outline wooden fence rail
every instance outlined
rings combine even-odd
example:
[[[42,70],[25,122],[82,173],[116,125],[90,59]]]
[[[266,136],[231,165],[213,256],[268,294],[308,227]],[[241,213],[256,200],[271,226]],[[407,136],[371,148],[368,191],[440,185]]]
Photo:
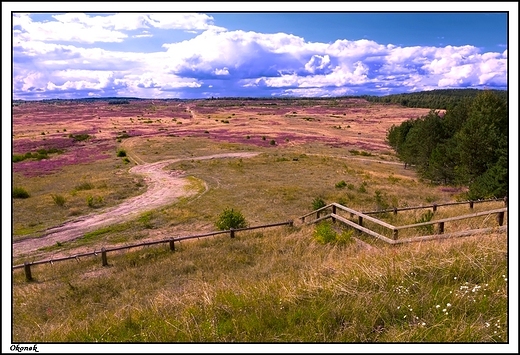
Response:
[[[473,209],[475,203],[496,202],[503,201],[505,206],[507,206],[508,202],[507,196],[502,199],[492,199],[478,200],[474,200],[455,202],[444,203],[438,204],[434,203],[431,205],[419,206],[398,208],[386,209],[382,210],[362,212],[365,214],[376,214],[392,212],[396,215],[398,211],[403,211],[421,209],[425,209],[432,208],[434,213],[439,207],[445,206],[449,206],[465,204],[469,204],[469,209]]]
[[[445,227],[445,223],[460,220],[495,214],[500,231],[507,230],[507,226],[504,226],[504,217],[507,212],[507,207],[480,212],[436,220],[426,222],[400,226],[395,226],[360,212],[336,203],[332,203],[305,215],[299,218],[305,223],[305,218],[316,214],[316,218],[306,224],[313,224],[329,218],[334,222],[338,220],[360,231],[368,234],[390,244],[395,244],[416,241],[436,239],[457,236],[468,235],[472,233],[475,234],[485,230],[479,229],[469,231],[457,232],[446,234],[444,233]],[[422,227],[430,225],[438,225],[437,234],[404,239],[398,240],[400,230]],[[387,237],[370,229],[363,226],[363,220],[370,221],[383,227],[390,231],[392,238]],[[358,223],[354,222],[337,214],[338,209],[349,212],[351,217],[358,216]],[[331,208],[332,212],[322,216],[323,212]],[[418,208],[425,208],[423,206]]]
[[[170,250],[175,251],[175,242],[179,242],[185,240],[213,236],[223,234],[229,234],[231,238],[234,238],[236,232],[252,230],[264,228],[268,228],[287,225],[292,226],[294,221],[290,220],[285,222],[241,228],[218,231],[194,235],[184,236],[153,241],[144,242],[136,244],[107,248],[103,248],[99,251],[96,251],[58,258],[29,262],[13,266],[12,270],[24,268],[25,275],[28,282],[33,280],[31,269],[31,266],[43,264],[52,264],[56,262],[75,259],[78,261],[83,257],[90,256],[96,256],[101,254],[103,267],[108,265],[107,257],[107,253],[110,252],[158,244],[169,243]]]

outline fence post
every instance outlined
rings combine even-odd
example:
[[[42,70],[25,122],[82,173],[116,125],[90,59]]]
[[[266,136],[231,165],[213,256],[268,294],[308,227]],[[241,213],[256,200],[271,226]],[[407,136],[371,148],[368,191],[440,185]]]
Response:
[[[336,207],[334,204],[332,207],[332,213],[335,214],[336,214]],[[333,217],[331,218],[333,223],[337,222],[336,221],[336,218]]]
[[[396,207],[394,207],[393,210],[393,214],[396,215],[397,215],[398,211]]]
[[[504,204],[507,208],[508,200],[507,196],[506,195],[504,198]]]
[[[473,209],[474,201],[469,201],[469,208],[472,209]]]
[[[169,242],[170,249],[171,251],[175,251],[174,239],[172,237]]]
[[[435,202],[432,206],[433,208],[433,212],[436,212],[437,208],[437,204]]]
[[[498,212],[497,217],[497,219],[499,226],[502,226],[504,221],[504,212],[502,211],[503,212]]]
[[[32,275],[31,273],[30,264],[28,262],[24,262],[24,268],[25,276],[27,281],[33,281]]]
[[[439,222],[438,225],[438,234],[443,234],[444,232],[444,222]]]
[[[293,220],[289,220],[291,221],[287,221],[289,222],[289,226],[292,227],[293,227],[294,223]]]
[[[358,223],[361,227],[363,222],[363,217],[362,216],[358,216]]]
[[[230,231],[230,237],[233,238],[235,237],[235,232],[233,228],[231,228]]]
[[[398,229],[394,229],[393,232],[393,239],[396,240],[398,239]]]
[[[106,251],[104,247],[101,250],[102,262],[102,266],[108,266]]]
[[[320,211],[317,211],[316,215],[318,216],[315,218],[319,219],[320,217]]]

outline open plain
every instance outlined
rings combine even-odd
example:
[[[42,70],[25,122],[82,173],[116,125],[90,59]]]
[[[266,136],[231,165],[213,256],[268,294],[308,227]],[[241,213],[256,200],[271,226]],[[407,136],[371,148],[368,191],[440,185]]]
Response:
[[[429,184],[399,162],[384,140],[390,126],[427,114],[430,110],[369,102],[356,98],[323,99],[102,100],[15,102],[13,106],[13,186],[28,192],[28,198],[13,198],[12,264],[62,257],[114,246],[214,231],[216,218],[226,207],[241,211],[250,226],[293,220],[313,210],[313,201],[335,202],[362,211],[456,201],[465,188]],[[13,270],[13,341],[20,342],[385,342],[477,342],[496,343],[507,341],[507,235],[499,232],[478,236],[390,247],[360,234],[356,245],[325,245],[315,242],[313,226],[297,225],[270,231],[240,232],[234,239],[215,237],[181,243],[174,253],[160,246],[111,254],[108,268],[93,258],[34,267],[35,282],[25,282],[23,270]],[[488,217],[453,224],[455,229],[474,229],[491,222]],[[423,210],[393,217],[392,222],[414,223],[424,217]],[[440,217],[469,212],[466,207],[447,207],[438,212]],[[499,203],[475,207],[473,212],[504,206]]]

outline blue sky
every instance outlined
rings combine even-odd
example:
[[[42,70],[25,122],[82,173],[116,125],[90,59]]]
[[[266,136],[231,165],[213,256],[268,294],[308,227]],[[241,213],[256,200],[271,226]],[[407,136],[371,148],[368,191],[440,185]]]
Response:
[[[458,5],[451,3],[427,7],[427,3],[390,3],[391,7],[374,3],[332,3],[297,4],[303,13],[285,12],[288,6],[267,7],[226,3],[221,6],[206,6],[207,11],[199,10],[194,3],[168,8],[152,3],[133,8],[130,3],[126,13],[107,12],[99,7],[92,9],[81,3],[69,9],[59,5],[44,7],[43,10],[61,9],[61,13],[27,9],[12,14],[12,99],[36,99],[129,96],[147,98],[196,98],[236,96],[268,97],[307,96],[380,95],[448,88],[487,88],[506,89],[508,84],[509,43],[517,43],[517,38],[508,39],[508,33],[518,35],[518,6],[506,3],[477,3]],[[472,13],[452,12],[462,10],[480,10]],[[385,11],[390,9],[401,12],[368,12],[373,10]],[[143,7],[153,12],[142,12]]]

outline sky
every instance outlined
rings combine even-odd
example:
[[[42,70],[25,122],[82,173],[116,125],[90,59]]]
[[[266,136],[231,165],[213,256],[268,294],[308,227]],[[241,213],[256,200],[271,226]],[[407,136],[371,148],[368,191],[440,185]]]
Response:
[[[508,38],[508,34],[518,36],[518,5],[501,3],[475,3],[459,6],[455,3],[428,6],[424,3],[400,4],[352,3],[323,3],[298,3],[298,10],[306,12],[286,12],[287,8],[282,5],[267,7],[224,3],[220,6],[170,5],[169,9],[149,3],[133,8],[131,4],[114,7],[128,12],[106,11],[99,5],[91,9],[84,3],[77,3],[67,10],[62,4],[40,8],[13,6],[4,23],[11,21],[12,98],[27,100],[103,97],[176,98],[184,99],[218,97],[320,97],[362,95],[383,95],[449,88],[508,89],[509,42],[517,43],[517,38]],[[453,12],[462,10],[480,10],[481,12]],[[516,31],[511,31],[509,26],[516,26]]]

